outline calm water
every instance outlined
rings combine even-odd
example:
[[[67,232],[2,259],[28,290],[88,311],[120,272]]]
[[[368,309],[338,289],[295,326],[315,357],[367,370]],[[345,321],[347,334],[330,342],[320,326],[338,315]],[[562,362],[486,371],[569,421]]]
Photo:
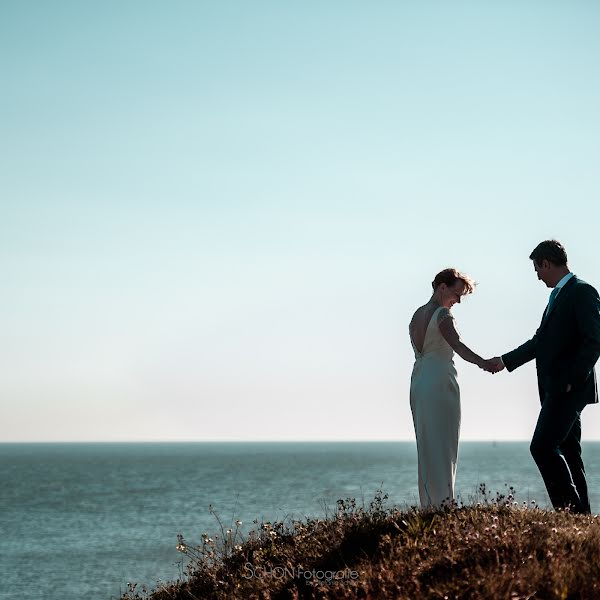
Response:
[[[227,526],[236,518],[253,528],[253,519],[271,520],[309,516],[322,517],[334,508],[337,498],[354,497],[367,505],[382,482],[392,504],[417,504],[416,451],[413,442],[363,443],[266,443],[90,444],[0,444],[0,599],[28,598],[32,600],[75,599],[105,600],[117,598],[129,580],[154,587],[158,579],[165,581],[178,578],[182,556],[175,549],[177,533],[182,533],[189,542],[199,542],[202,532],[215,533],[218,525],[207,509],[211,503]],[[462,442],[460,448],[457,490],[465,503],[474,498],[479,483],[485,483],[492,492],[506,492],[506,484],[516,487],[518,501],[534,499],[544,506],[548,501],[542,482],[525,443]],[[583,445],[593,512],[600,512],[600,442]]]

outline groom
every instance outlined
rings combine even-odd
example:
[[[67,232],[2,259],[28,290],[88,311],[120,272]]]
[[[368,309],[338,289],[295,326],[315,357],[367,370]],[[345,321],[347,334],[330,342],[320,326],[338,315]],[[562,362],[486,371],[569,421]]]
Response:
[[[538,278],[553,290],[539,327],[532,338],[514,350],[492,360],[497,371],[505,367],[510,372],[535,358],[541,407],[530,450],[543,478],[554,509],[569,507],[575,513],[591,513],[584,467],[581,455],[581,412],[586,405],[599,402],[594,366],[600,355],[600,299],[596,289],[570,272],[564,247],[557,240],[547,240],[540,243],[530,255]]]

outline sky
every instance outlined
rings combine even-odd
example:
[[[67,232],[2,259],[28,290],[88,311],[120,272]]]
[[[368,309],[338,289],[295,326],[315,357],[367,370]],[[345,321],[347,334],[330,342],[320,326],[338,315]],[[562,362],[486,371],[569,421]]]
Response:
[[[433,275],[451,265],[477,280],[476,292],[452,309],[464,343],[486,358],[511,350],[534,335],[550,292],[537,278],[528,255],[541,239],[557,238],[566,246],[572,271],[599,287],[600,147],[600,4],[588,1],[434,2],[301,2],[5,1],[0,2],[0,272],[0,441],[353,440],[415,440],[408,396],[413,359],[407,326],[415,309],[429,300]],[[456,356],[461,391],[463,440],[530,439],[539,410],[534,363],[492,376]],[[600,407],[588,406],[583,414],[583,440],[600,440]]]

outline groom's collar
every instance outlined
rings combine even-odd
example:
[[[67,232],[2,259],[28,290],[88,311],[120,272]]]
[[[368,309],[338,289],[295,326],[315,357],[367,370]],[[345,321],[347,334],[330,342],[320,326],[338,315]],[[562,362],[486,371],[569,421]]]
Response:
[[[574,275],[572,272],[568,272],[556,285],[555,288],[558,289],[562,288]]]
[[[558,292],[554,296],[554,302],[549,301],[543,316],[541,326],[547,325],[550,316],[564,297],[560,292],[571,280],[575,278],[574,273],[568,273],[558,282],[553,291]]]

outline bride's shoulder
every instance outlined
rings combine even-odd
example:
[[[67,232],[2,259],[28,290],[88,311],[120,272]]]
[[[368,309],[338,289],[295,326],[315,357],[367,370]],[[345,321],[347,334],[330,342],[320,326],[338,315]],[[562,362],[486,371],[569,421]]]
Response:
[[[428,305],[426,304],[417,308],[413,314],[411,319],[411,323],[414,323],[418,321],[424,317],[427,311]]]
[[[453,315],[447,307],[441,307],[438,311],[437,317],[437,321],[438,325],[445,320],[449,318],[454,319]]]

